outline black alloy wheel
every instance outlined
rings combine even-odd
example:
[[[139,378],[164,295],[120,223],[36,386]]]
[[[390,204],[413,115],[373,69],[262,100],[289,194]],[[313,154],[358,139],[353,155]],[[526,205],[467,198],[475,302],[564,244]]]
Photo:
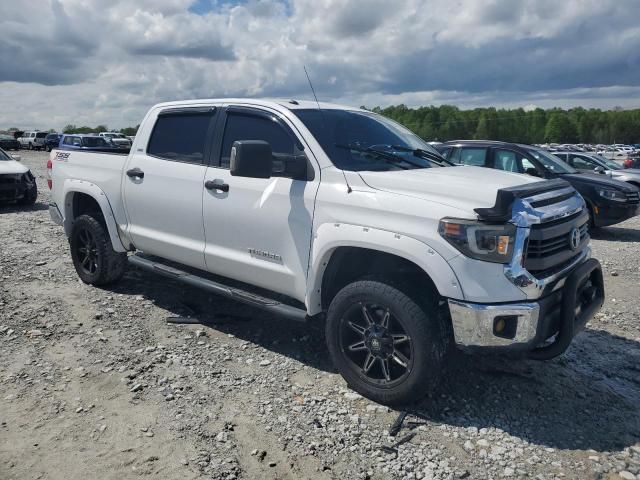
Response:
[[[93,217],[89,215],[81,215],[74,222],[70,238],[70,247],[72,259],[77,273],[83,282],[94,285],[105,285],[119,280],[124,274],[127,263],[126,253],[114,251],[110,239],[108,231],[101,216]]]
[[[77,231],[76,253],[80,263],[80,266],[85,273],[90,275],[94,275],[98,268],[98,253],[97,244],[92,232],[86,228],[82,228]]]
[[[379,276],[369,276],[355,281],[342,288],[331,301],[326,316],[325,335],[330,356],[337,369],[352,389],[366,397],[379,403],[391,405],[406,405],[417,401],[434,388],[444,371],[452,341],[450,330],[445,318],[439,314],[439,295],[428,288],[422,289]]]
[[[349,308],[341,320],[341,348],[345,355],[351,361],[351,367],[373,383],[388,386],[401,383],[410,372],[413,366],[413,356],[412,340],[399,319],[393,315],[389,307],[370,303],[358,303]]]

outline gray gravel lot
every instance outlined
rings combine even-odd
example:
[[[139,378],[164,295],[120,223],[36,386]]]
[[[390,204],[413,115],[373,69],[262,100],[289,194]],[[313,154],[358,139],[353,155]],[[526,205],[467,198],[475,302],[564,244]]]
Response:
[[[640,218],[594,233],[594,256],[604,264],[608,299],[604,308],[562,357],[546,363],[460,356],[438,393],[417,406],[396,437],[389,437],[388,429],[399,413],[375,404],[350,391],[328,362],[321,325],[294,324],[140,271],[130,270],[121,283],[104,290],[81,284],[74,271],[63,231],[49,220],[44,152],[22,152],[23,160],[38,178],[40,197],[34,208],[0,207],[0,479],[127,479],[150,475],[164,479],[264,479],[511,478],[640,479]],[[167,325],[167,316],[196,316],[205,325]],[[404,438],[406,442],[393,449],[381,448]]]

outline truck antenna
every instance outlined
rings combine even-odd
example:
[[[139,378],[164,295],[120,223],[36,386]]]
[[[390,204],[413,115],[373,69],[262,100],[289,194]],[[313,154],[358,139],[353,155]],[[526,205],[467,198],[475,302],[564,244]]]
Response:
[[[303,68],[305,72],[307,78],[312,92],[317,105],[318,109],[322,116],[322,111],[320,107],[319,102],[310,78],[305,65],[303,65]]]
[[[324,119],[324,114],[321,108],[316,94],[309,75],[305,65],[303,65],[303,68],[309,83],[312,92],[317,105],[317,107],[322,119],[323,128],[326,130],[326,125]],[[347,179],[344,170],[342,170],[343,176],[345,180],[347,187],[347,193],[351,193],[352,189],[349,184]]]

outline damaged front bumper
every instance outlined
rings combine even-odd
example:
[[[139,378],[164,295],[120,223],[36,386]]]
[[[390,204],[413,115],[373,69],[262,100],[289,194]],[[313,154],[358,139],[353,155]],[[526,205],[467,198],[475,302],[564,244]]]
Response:
[[[449,307],[456,345],[467,350],[490,350],[523,354],[535,359],[545,359],[552,358],[563,353],[569,345],[572,339],[600,309],[604,301],[604,285],[600,263],[594,259],[589,259],[575,268],[566,278],[562,287],[550,294],[535,301],[500,304],[478,304],[449,299]],[[546,342],[553,337],[551,343]]]
[[[35,186],[35,179],[30,171],[25,173],[13,174],[4,174],[0,175],[0,202],[8,201],[8,202],[21,200],[26,197]]]

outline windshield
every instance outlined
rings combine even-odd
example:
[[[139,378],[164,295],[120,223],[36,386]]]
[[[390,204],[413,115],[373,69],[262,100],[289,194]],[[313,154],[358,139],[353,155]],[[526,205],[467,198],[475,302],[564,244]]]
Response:
[[[10,155],[9,155],[2,149],[0,147],[0,161],[14,160],[13,159]]]
[[[423,151],[425,156],[432,156],[439,161],[446,163],[445,159],[431,146],[409,130],[383,116],[361,111],[350,111],[334,109],[294,109],[292,111],[312,133],[336,167],[344,170],[357,171],[369,170],[380,171],[438,167],[436,163],[420,156],[414,151]]]
[[[559,158],[542,150],[528,148],[527,151],[542,164],[544,168],[554,173],[563,174],[579,173],[577,171]]]
[[[107,146],[107,143],[104,138],[100,137],[83,137],[82,140],[82,145],[86,147],[98,147]]]

